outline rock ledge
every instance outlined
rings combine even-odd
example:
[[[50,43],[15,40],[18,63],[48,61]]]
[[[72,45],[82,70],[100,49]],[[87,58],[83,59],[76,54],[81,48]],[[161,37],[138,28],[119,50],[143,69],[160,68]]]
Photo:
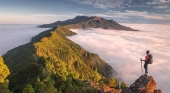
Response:
[[[122,89],[121,93],[161,93],[163,92],[159,89],[156,89],[156,83],[152,76],[144,75],[143,75],[139,77],[134,83],[130,85],[131,86],[123,89]]]

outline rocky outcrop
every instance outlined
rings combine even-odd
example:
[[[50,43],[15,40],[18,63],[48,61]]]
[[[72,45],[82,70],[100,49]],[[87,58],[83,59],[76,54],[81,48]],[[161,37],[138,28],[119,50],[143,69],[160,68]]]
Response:
[[[131,87],[127,87],[122,89],[117,89],[111,88],[105,85],[104,85],[103,89],[101,89],[99,93],[161,93],[163,92],[159,89],[156,89],[156,83],[152,76],[144,75],[143,75],[139,77],[134,83],[129,86]]]
[[[131,84],[129,88],[125,88],[121,90],[123,91],[120,93],[162,93],[162,91],[158,89],[156,89],[156,83],[152,76],[144,75],[140,76],[133,84]]]
[[[99,93],[121,93],[121,89],[117,89],[111,88],[105,85],[104,85],[103,89],[101,89]]]
[[[92,19],[95,20],[102,20],[98,17],[96,16]]]

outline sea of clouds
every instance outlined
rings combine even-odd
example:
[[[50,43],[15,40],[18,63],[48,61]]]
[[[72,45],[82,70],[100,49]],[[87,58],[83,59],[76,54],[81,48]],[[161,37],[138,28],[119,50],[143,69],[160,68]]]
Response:
[[[35,36],[39,33],[48,29],[50,28],[38,28],[37,25],[0,25],[0,55],[1,55],[5,54],[8,50],[12,49],[20,45],[21,45],[25,44],[29,42],[33,36]]]
[[[153,56],[153,60],[154,60],[153,64],[149,64],[148,67],[148,75],[154,76],[153,77],[157,83],[157,88],[163,90],[163,93],[168,93],[170,84],[170,79],[169,81],[170,75],[170,28],[168,25],[138,24],[123,24],[125,25],[141,31],[133,32],[135,31],[120,31],[112,30],[94,29],[86,30],[74,29],[70,29],[73,31],[79,34],[69,37],[68,38],[80,45],[85,49],[91,52],[96,53],[103,59],[108,63],[118,72],[118,76],[115,77],[121,77],[122,80],[126,82],[128,86],[134,82],[142,73],[141,66],[140,58],[144,59],[146,54],[146,50],[150,50],[150,51]],[[142,64],[143,72],[144,70],[143,66]]]
[[[167,25],[162,25],[140,24],[123,24],[125,25],[141,31],[136,32],[132,31],[127,31],[105,30],[101,29],[81,30],[71,30],[79,34],[69,37],[67,38],[69,38],[87,50],[91,52],[97,53],[103,59],[108,63],[118,72],[118,76],[116,77],[119,77],[129,85],[133,83],[142,73],[141,67],[140,58],[144,59],[146,50],[150,50],[151,54],[153,54],[154,63],[150,65],[149,66],[149,71],[148,75],[152,75],[157,83],[157,88],[163,90],[163,93],[169,93],[170,89],[169,90],[170,82],[169,78],[170,76],[170,27]],[[48,29],[49,28],[39,28],[35,26],[37,25],[0,25],[0,55],[4,54],[9,50],[18,46],[29,42],[33,36],[37,35],[39,33]]]

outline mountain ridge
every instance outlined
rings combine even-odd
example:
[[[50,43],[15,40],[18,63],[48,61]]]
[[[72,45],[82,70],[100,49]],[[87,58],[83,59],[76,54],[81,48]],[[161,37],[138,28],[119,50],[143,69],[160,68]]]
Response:
[[[97,54],[91,53],[87,51],[77,44],[65,37],[67,36],[76,35],[76,33],[69,30],[71,28],[76,27],[81,27],[81,22],[80,25],[74,24],[70,25],[60,26],[54,27],[49,30],[43,32],[32,38],[32,40],[28,43],[15,48],[7,52],[7,54],[3,55],[4,62],[8,67],[11,73],[8,77],[9,81],[9,88],[11,92],[16,93],[21,93],[31,91],[37,93],[162,93],[161,90],[156,90],[156,83],[151,76],[144,75],[140,77],[129,87],[126,87],[125,82],[121,83],[121,90],[119,83],[112,75],[117,73],[110,65],[100,58]],[[90,18],[95,22],[102,20],[101,18],[97,17]],[[86,20],[85,23],[86,25]],[[83,28],[86,29],[88,28]],[[1,83],[0,86],[1,88]]]
[[[9,69],[11,74],[8,77],[9,81],[9,88],[12,92],[17,93],[22,93],[22,90],[27,86],[32,86],[35,92],[42,92],[49,93],[53,91],[53,93],[63,92],[65,93],[68,89],[67,83],[71,82],[71,86],[78,87],[84,87],[80,84],[85,80],[93,80],[97,81],[103,78],[107,78],[111,77],[113,72],[115,73],[113,68],[98,56],[97,54],[91,53],[85,50],[80,46],[76,44],[72,41],[65,37],[67,36],[76,34],[68,29],[61,26],[56,27],[58,28],[54,28],[43,32],[36,36],[32,38],[32,41],[24,45],[22,45],[11,50],[6,53],[8,54],[3,55],[4,61],[6,65],[7,65]],[[40,85],[45,87],[43,89],[39,89]],[[77,88],[73,91],[78,91],[79,89]],[[68,90],[71,91],[71,88]],[[84,89],[79,88],[82,90]]]
[[[103,60],[96,54],[88,52],[72,41],[65,37],[68,36],[77,34],[66,28],[62,26],[58,26],[57,28],[53,28],[49,30],[43,32],[32,38],[31,42],[21,46],[15,48],[9,51],[4,56],[3,54],[4,62],[8,67],[11,73],[8,77],[9,81],[9,91],[7,85],[6,85],[4,90],[13,92],[14,93],[27,93],[28,91],[32,93],[90,93],[162,93],[162,91],[156,89],[156,83],[152,77],[147,75],[143,75],[138,78],[130,87],[127,87],[123,81],[120,86],[118,81],[112,77],[112,73],[116,73],[112,67]],[[8,79],[3,83],[8,84]],[[0,88],[5,86],[0,83]]]
[[[64,21],[57,21],[53,23],[50,24],[46,24],[38,26],[38,27],[45,28],[51,28],[56,27],[60,25],[61,26],[63,26],[69,29],[82,29],[97,28],[109,29],[120,30],[133,31],[137,31],[139,30],[135,30],[129,27],[128,27],[121,25],[113,20],[109,20],[95,16],[90,16],[92,17],[86,16],[76,16],[75,18],[66,20]]]

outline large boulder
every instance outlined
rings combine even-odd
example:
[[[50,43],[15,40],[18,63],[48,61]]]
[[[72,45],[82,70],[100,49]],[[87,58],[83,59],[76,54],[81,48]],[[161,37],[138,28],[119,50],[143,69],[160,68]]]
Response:
[[[152,76],[149,76],[145,74],[145,75],[140,76],[133,84],[131,84],[129,88],[126,88],[122,89],[122,93],[162,93],[162,91],[158,89],[157,91],[156,87],[156,83]]]

